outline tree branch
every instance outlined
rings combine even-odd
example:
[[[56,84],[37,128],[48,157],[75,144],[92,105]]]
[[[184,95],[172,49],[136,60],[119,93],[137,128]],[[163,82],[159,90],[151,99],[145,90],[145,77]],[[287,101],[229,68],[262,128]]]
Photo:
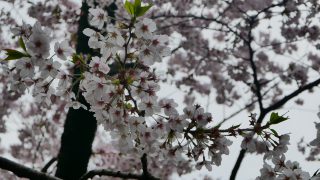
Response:
[[[86,180],[95,176],[105,176],[116,177],[125,179],[129,179],[148,180],[161,180],[158,178],[156,178],[151,175],[148,171],[147,162],[147,155],[145,154],[143,154],[142,158],[141,156],[141,161],[143,173],[140,175],[128,173],[123,173],[119,171],[117,172],[107,170],[103,169],[99,170],[94,170],[90,171],[81,177],[80,180]]]
[[[0,157],[0,168],[6,170],[10,171],[16,175],[17,176],[23,178],[28,178],[32,180],[61,180],[60,178],[54,177],[42,172],[40,172],[31,168],[25,166],[21,164],[19,164],[3,157]]]
[[[252,71],[253,71],[254,87],[255,85],[254,93],[257,95],[258,101],[259,106],[261,114],[264,111],[262,95],[261,94],[261,90],[260,83],[258,79],[257,68],[254,61],[254,51],[251,45],[252,40],[253,42],[252,32],[253,26],[255,22],[255,20],[251,18],[249,22],[250,28],[248,35],[248,42],[246,42],[247,45],[249,49],[249,59]]]
[[[140,179],[141,177],[141,175],[139,175],[128,173],[121,173],[120,171],[116,172],[110,171],[103,169],[99,170],[94,170],[90,171],[81,177],[80,180],[86,180],[95,176],[105,176],[116,177],[126,179]]]
[[[289,101],[290,100],[303,92],[307,90],[311,90],[314,87],[319,85],[320,83],[320,78],[316,80],[302,87],[301,87],[288,95],[284,97],[280,100],[267,108],[264,110],[268,113],[271,112],[271,111],[279,108]],[[260,123],[263,121],[261,119],[261,122],[258,121],[258,123]]]
[[[240,153],[239,154],[236,162],[233,168],[230,176],[230,180],[235,180],[235,178],[242,162],[242,161],[244,158],[246,151],[245,149],[241,149]]]
[[[257,121],[257,123],[259,123],[261,124],[265,116],[270,112],[276,109],[280,108],[290,100],[303,92],[307,90],[309,90],[316,86],[320,85],[320,78],[294,91],[277,102],[271,105],[267,108],[262,111]],[[231,173],[230,180],[234,180],[242,162],[244,158],[246,151],[247,150],[242,149],[240,152],[234,167]]]
[[[58,160],[58,158],[57,157],[53,157],[50,161],[48,161],[46,165],[42,168],[41,172],[42,172],[46,173],[49,168],[52,164]]]
[[[253,71],[253,78],[254,82],[253,83],[255,88],[253,90],[256,95],[258,99],[257,100],[259,105],[260,113],[258,120],[261,123],[267,113],[264,108],[263,104],[263,100],[261,92],[261,86],[258,77],[257,69],[256,65],[254,61],[254,51],[251,45],[252,40],[253,42],[252,31],[255,22],[255,18],[250,18],[249,21],[249,26],[248,41],[245,41],[246,45],[247,44],[249,51],[249,59],[252,71]],[[234,180],[240,167],[243,160],[245,156],[246,151],[245,149],[241,149],[241,150],[238,157],[230,176],[230,180]]]
[[[142,158],[141,156],[141,161],[143,173],[142,176],[145,176],[143,177],[147,178],[149,174],[147,164],[147,158],[146,154],[143,154]]]
[[[141,160],[142,168],[143,172],[140,178],[138,179],[141,180],[161,180],[158,178],[156,178],[150,174],[148,170],[147,155],[145,152],[141,158]]]

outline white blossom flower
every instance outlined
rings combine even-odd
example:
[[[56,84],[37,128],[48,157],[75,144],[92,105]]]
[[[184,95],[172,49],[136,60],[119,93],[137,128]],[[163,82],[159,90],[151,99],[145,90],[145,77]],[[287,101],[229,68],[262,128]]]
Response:
[[[271,166],[266,163],[265,162],[262,169],[260,169],[261,176],[260,174],[259,180],[275,180],[276,178],[277,173],[276,175],[276,173]]]
[[[166,35],[154,35],[151,40],[151,44],[153,47],[157,47],[166,46],[166,44],[169,40],[169,37]]]
[[[274,148],[273,152],[274,152],[276,156],[280,156],[280,155],[285,153],[286,152],[287,152],[290,138],[291,137],[287,134],[283,135],[282,134],[279,138],[279,144]]]
[[[96,56],[94,56],[90,62],[89,66],[92,68],[92,72],[97,72],[99,71],[105,74],[109,74],[107,73],[111,70],[110,69],[106,61],[108,61],[104,58],[100,58]]]
[[[156,83],[151,81],[145,81],[144,83],[140,83],[140,85],[137,85],[136,83],[136,87],[133,87],[133,89],[132,93],[133,97],[139,97],[139,98],[147,100],[152,99],[155,101],[157,99],[156,92],[160,90],[160,86]]]
[[[41,102],[45,102],[47,106],[49,106],[53,103],[52,102],[51,98],[55,91],[53,87],[49,85],[51,84],[43,80],[40,80],[35,83],[35,87],[33,93],[33,97],[34,97],[36,102],[41,103]]]
[[[165,116],[166,115],[168,116],[176,114],[178,113],[176,109],[174,108],[178,107],[178,104],[173,101],[175,100],[171,99],[163,99],[159,101],[159,106],[164,109]]]
[[[32,78],[34,75],[35,71],[33,63],[32,63],[30,58],[21,58],[21,59],[17,61],[16,66],[16,68],[20,70],[20,75],[22,78],[26,78],[27,77]]]
[[[286,169],[285,160],[285,156],[283,155],[279,156],[281,157],[275,156],[272,158],[272,162],[275,164],[275,168],[273,168],[277,171],[282,171],[285,167]]]
[[[107,29],[108,35],[107,39],[108,37],[108,41],[117,45],[120,47],[122,47],[125,43],[125,41],[121,34],[119,30],[118,31],[115,27],[111,26],[108,26]]]
[[[255,152],[256,148],[256,145],[254,140],[253,139],[253,134],[251,133],[244,135],[244,138],[241,144],[241,148],[244,149],[248,150],[250,152]]]
[[[140,107],[138,108],[145,111],[145,116],[150,116],[154,114],[155,112],[159,112],[160,111],[160,107],[159,107],[157,102],[151,99],[147,99],[143,100],[142,102],[140,102],[138,106]]]
[[[141,131],[141,141],[144,143],[149,144],[154,143],[154,142],[157,138],[156,134],[153,130],[144,128],[143,131],[142,133]]]
[[[60,71],[57,76],[57,79],[59,79],[58,84],[58,89],[64,91],[67,89],[70,82],[70,79],[69,75],[65,72],[64,71]]]
[[[49,76],[52,76],[50,77],[55,78],[57,76],[59,68],[61,67],[61,64],[59,62],[55,61],[52,60],[54,59],[49,59],[40,67],[41,69],[41,77],[45,79],[46,78]]]
[[[130,127],[131,131],[143,131],[141,130],[145,128],[144,122],[145,124],[145,121],[143,117],[130,117],[129,119]]]
[[[89,28],[85,28],[83,31],[83,35],[84,34],[89,37],[89,39],[88,43],[89,47],[95,49],[100,48],[100,44],[101,44],[99,41],[99,40],[104,38],[100,33],[93,30]]]
[[[146,18],[145,17],[142,21],[138,22],[135,26],[135,33],[138,38],[151,39],[153,35],[152,33],[156,30],[156,26],[155,22],[150,19]]]
[[[87,100],[88,99],[92,99],[101,100],[101,97],[106,96],[107,91],[108,93],[109,86],[109,82],[104,78],[100,78],[95,76],[91,76],[87,83],[84,87],[87,92],[85,96]]]
[[[289,169],[284,169],[282,173],[283,173],[278,176],[277,180],[285,180],[289,179],[296,180],[306,180],[310,179],[310,177],[309,173],[305,172],[300,169],[293,169],[295,170]]]
[[[156,62],[161,62],[161,56],[156,49],[150,48],[152,47],[142,46],[141,50],[140,51],[139,58],[142,62],[144,64],[150,66],[154,64]]]
[[[109,111],[110,115],[110,118],[111,122],[115,123],[120,122],[124,121],[123,120],[124,111],[120,108],[111,107]]]
[[[169,116],[168,125],[169,128],[178,132],[183,132],[183,129],[186,128],[189,123],[188,122],[187,120],[186,122],[185,116],[176,114],[173,114]]]
[[[304,171],[300,169],[295,169],[294,172],[296,178],[298,179],[305,180],[309,180],[310,178],[310,174],[309,173]]]
[[[203,162],[198,162],[195,167],[196,167],[196,169],[200,170],[201,169],[203,165],[207,168],[208,171],[212,171],[212,166],[210,161],[201,161]]]
[[[15,35],[13,36],[18,36],[29,37],[31,35],[32,27],[28,24],[23,23],[23,25],[15,28],[12,28],[11,32]]]
[[[111,40],[108,40],[104,41],[100,41],[99,44],[100,42],[99,48],[100,46],[100,53],[104,58],[108,58],[112,55],[115,55],[121,48],[117,45],[116,45],[109,41]]]
[[[194,114],[196,110],[196,106],[187,106],[189,107],[185,107],[183,110],[184,114],[185,114],[186,118],[192,119]]]
[[[229,150],[228,146],[232,145],[232,141],[231,141],[225,137],[223,136],[221,136],[219,137],[215,139],[214,138],[213,144],[210,148],[209,146],[209,155],[212,156],[215,154],[224,154],[228,155],[229,154]]]
[[[55,43],[54,48],[55,53],[57,56],[59,58],[63,60],[67,60],[67,57],[72,55],[73,53],[73,49],[68,45],[68,41],[65,40],[60,43],[58,42]]]
[[[193,118],[197,123],[197,124],[199,127],[203,127],[208,124],[208,123],[212,121],[212,117],[211,113],[206,113],[204,112],[204,108],[201,107],[197,109],[194,113]]]
[[[30,36],[28,41],[26,42],[26,46],[29,51],[28,51],[31,55],[36,56],[43,58],[47,58],[49,56],[50,44],[50,38],[49,34],[42,29],[40,23],[38,22],[36,22],[33,27],[32,31],[32,35]]]
[[[92,16],[93,14],[93,18],[90,20],[90,24],[93,26],[99,28],[97,29],[102,29],[103,26],[106,21],[108,20],[106,12],[102,9],[98,8],[95,9],[91,8],[90,7],[89,12]]]

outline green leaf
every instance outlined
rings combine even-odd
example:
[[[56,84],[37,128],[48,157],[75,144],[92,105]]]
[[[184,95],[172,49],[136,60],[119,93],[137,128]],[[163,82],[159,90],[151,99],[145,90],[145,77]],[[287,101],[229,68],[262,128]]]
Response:
[[[80,56],[76,54],[73,54],[72,57],[72,62],[75,63],[78,61],[80,61]]]
[[[25,44],[22,37],[20,37],[18,41],[18,42],[20,46],[24,51],[25,52],[27,52]]]
[[[234,129],[238,128],[242,125],[240,124],[236,125],[234,125],[233,124],[232,129]]]
[[[130,109],[129,110],[133,108],[132,104],[128,103],[126,103],[124,104],[126,109]]]
[[[112,84],[117,85],[119,85],[120,84],[120,80],[118,79],[116,79],[112,81]]]
[[[30,55],[22,53],[22,52],[16,50],[8,49],[4,49],[6,52],[7,58],[3,59],[8,61],[10,60],[14,60],[19,59],[23,57],[30,57]]]
[[[132,77],[128,77],[127,80],[127,82],[130,86],[134,81],[134,79]]]
[[[271,116],[270,117],[269,123],[270,125],[275,124],[276,124],[280,123],[289,119],[288,117],[279,116],[279,114],[277,113],[272,112]]]
[[[148,10],[153,6],[151,5],[146,5],[148,6],[139,7],[136,11],[136,17],[139,17],[145,15]]]
[[[126,1],[124,6],[126,10],[130,15],[134,16],[135,14],[134,8],[135,9],[133,4],[127,0]]]
[[[279,136],[277,132],[278,131],[273,130],[275,129],[270,129],[273,134],[277,137]]]
[[[141,0],[135,0],[135,1],[133,5],[135,9],[139,7],[141,7]]]
[[[141,0],[135,0],[134,3],[129,2],[131,1],[126,0],[125,4],[124,5],[125,8],[130,15],[135,18],[138,17],[145,15],[145,13],[153,6],[151,5],[142,6],[141,4]]]

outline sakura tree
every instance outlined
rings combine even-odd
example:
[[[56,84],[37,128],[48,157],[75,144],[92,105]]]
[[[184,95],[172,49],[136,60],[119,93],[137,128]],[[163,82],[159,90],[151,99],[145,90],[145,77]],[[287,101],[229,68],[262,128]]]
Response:
[[[278,133],[274,126],[288,120],[287,116],[274,112],[305,91],[311,91],[320,84],[319,72],[320,60],[317,54],[319,32],[318,28],[319,8],[317,1],[254,1],[153,1],[87,1],[82,2],[80,12],[76,3],[64,1],[60,4],[54,1],[33,3],[21,1],[5,2],[28,10],[29,15],[38,20],[32,25],[16,23],[13,15],[7,14],[0,20],[7,23],[14,37],[10,40],[3,37],[3,57],[1,61],[1,92],[5,100],[1,104],[1,132],[6,134],[6,126],[12,118],[21,118],[18,136],[20,142],[9,147],[11,156],[19,160],[20,164],[0,156],[0,168],[14,173],[2,172],[2,178],[10,179],[16,176],[33,179],[88,179],[92,178],[153,179],[168,179],[172,173],[185,174],[204,167],[210,171],[220,165],[234,139],[242,139],[240,154],[229,177],[234,180],[246,152],[264,154],[264,163],[261,167],[259,179],[319,179],[318,173],[304,171],[298,162],[286,159],[290,135]],[[219,122],[200,103],[196,104],[198,95],[207,95],[216,92],[216,102],[231,107],[238,101],[246,102],[241,109]],[[173,99],[159,97],[160,83],[173,82],[179,88],[188,90],[183,104]],[[237,124],[225,128],[224,122],[244,110],[248,111],[248,127]],[[309,144],[314,157],[320,154],[319,123],[316,123],[317,135]],[[166,78],[159,77],[157,70],[165,57],[170,58]],[[292,92],[284,93],[286,87],[295,88]],[[304,104],[300,98],[295,103]],[[8,149],[2,148],[3,153],[8,153]]]

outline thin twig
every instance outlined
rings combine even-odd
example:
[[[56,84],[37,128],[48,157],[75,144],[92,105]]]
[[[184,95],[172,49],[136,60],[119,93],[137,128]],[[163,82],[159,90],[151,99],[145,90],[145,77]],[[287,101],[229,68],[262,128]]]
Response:
[[[53,157],[50,161],[48,161],[46,165],[42,168],[41,172],[42,172],[46,173],[47,171],[53,163],[57,161],[59,159],[57,157]]]

